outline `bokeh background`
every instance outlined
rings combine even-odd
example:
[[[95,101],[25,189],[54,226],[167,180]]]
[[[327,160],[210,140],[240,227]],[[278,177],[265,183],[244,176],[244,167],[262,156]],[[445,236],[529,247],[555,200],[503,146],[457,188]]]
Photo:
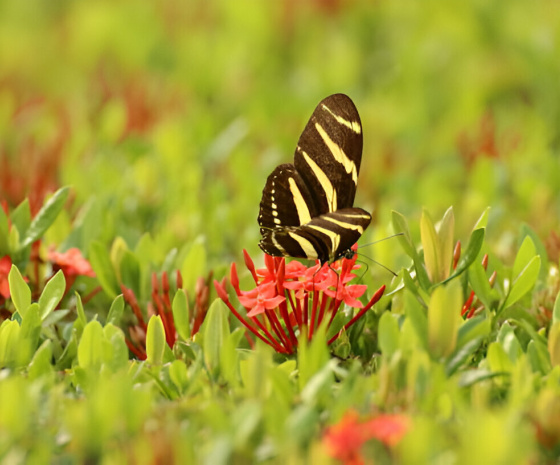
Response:
[[[374,211],[374,225],[366,232],[365,242],[391,234],[390,213],[394,209],[415,220],[424,206],[437,218],[453,204],[459,237],[467,237],[477,218],[491,205],[488,236],[506,256],[513,248],[519,226],[527,222],[553,250],[560,216],[560,3],[552,1],[497,0],[402,1],[284,0],[273,1],[179,0],[140,2],[130,0],[70,1],[4,1],[0,1],[0,197],[13,207],[29,194],[34,209],[39,208],[45,195],[62,185],[74,186],[69,216],[58,221],[59,238],[66,238],[73,222],[86,221],[80,232],[65,240],[86,250],[93,238],[108,242],[121,235],[131,248],[148,232],[157,244],[155,261],[198,240],[205,243],[211,268],[240,258],[243,247],[256,254],[259,235],[256,220],[264,180],[277,164],[291,161],[298,137],[316,104],[330,93],[345,92],[355,101],[363,121],[365,145],[356,205]],[[385,264],[397,267],[392,254],[385,253]],[[371,250],[371,256],[383,255],[382,248]]]

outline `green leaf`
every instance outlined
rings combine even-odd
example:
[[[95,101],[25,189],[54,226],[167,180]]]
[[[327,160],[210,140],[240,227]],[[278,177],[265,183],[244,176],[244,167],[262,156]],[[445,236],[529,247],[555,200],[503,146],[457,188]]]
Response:
[[[21,327],[18,322],[13,320],[5,320],[0,326],[0,368],[11,366],[15,364],[19,348]]]
[[[220,350],[230,332],[228,319],[229,315],[229,311],[223,302],[219,299],[215,299],[209,309],[201,329],[203,336],[204,359],[208,368],[211,373],[216,372],[219,366],[220,358]]]
[[[551,369],[551,362],[547,346],[542,344],[537,343],[532,339],[527,346],[527,355],[532,367],[535,372],[539,371],[542,375],[546,375]]]
[[[183,289],[178,289],[174,297],[172,304],[172,311],[176,329],[180,337],[184,340],[190,339],[190,310],[186,294]]]
[[[400,337],[400,333],[398,323],[391,312],[384,312],[379,320],[378,331],[378,341],[379,347],[383,355],[390,356],[399,349]]]
[[[560,290],[556,296],[556,297],[553,309],[552,322],[553,324],[560,321]]]
[[[13,210],[10,216],[10,219],[15,227],[17,227],[18,231],[27,231],[31,223],[31,213],[28,199],[25,199],[19,204],[15,210]]]
[[[424,252],[424,261],[427,272],[431,282],[436,283],[440,281],[441,270],[439,268],[439,255],[441,252],[437,233],[433,221],[427,211],[423,210],[420,223],[421,240]]]
[[[8,278],[12,302],[13,302],[17,310],[22,317],[24,316],[25,312],[31,304],[31,291],[30,289],[24,280],[18,268],[13,264],[8,277]]]
[[[513,267],[512,272],[512,279],[515,279],[536,255],[536,248],[532,240],[529,236],[526,236],[516,256]]]
[[[481,229],[485,229],[486,228],[488,223],[489,213],[491,209],[491,207],[487,207],[474,225],[473,230]]]
[[[9,236],[10,232],[9,221],[7,216],[3,209],[4,208],[0,208],[0,256],[4,256],[10,252],[9,243]]]
[[[66,282],[62,270],[60,270],[47,282],[39,299],[40,316],[42,320],[45,320],[49,314],[53,311],[60,302],[64,294],[66,287]]]
[[[555,322],[551,327],[549,331],[548,342],[547,348],[549,353],[552,366],[556,366],[560,365],[560,322]]]
[[[40,316],[40,312],[38,303],[34,303],[30,305],[25,315],[22,319],[21,328],[21,337],[29,340],[31,346],[34,352],[37,345],[41,331],[42,322]]]
[[[124,298],[122,294],[119,294],[113,301],[110,308],[107,318],[107,323],[117,325],[120,323],[124,310]]]
[[[152,315],[148,323],[146,337],[146,351],[148,364],[157,365],[162,365],[166,342],[166,338],[164,326],[161,317],[158,315]]]
[[[119,266],[122,283],[128,288],[130,288],[137,296],[141,294],[140,278],[141,276],[140,265],[138,260],[134,254],[128,250],[123,251]]]
[[[468,279],[471,286],[477,297],[484,305],[488,309],[492,308],[492,303],[494,299],[494,294],[489,282],[484,268],[480,262],[472,262],[468,270]]]
[[[103,329],[100,323],[96,320],[92,320],[85,326],[78,346],[78,350],[77,354],[80,367],[86,369],[99,370],[103,361],[103,354],[101,349],[104,342]]]
[[[54,371],[52,364],[53,353],[51,340],[47,339],[42,343],[33,356],[28,368],[28,375],[31,380],[34,380],[48,375],[52,375]]]
[[[204,276],[206,272],[206,250],[203,243],[200,241],[195,241],[191,246],[180,268],[183,279],[183,288],[189,291],[194,290],[197,279],[201,276]]]
[[[405,314],[416,334],[424,349],[428,349],[428,322],[426,312],[422,305],[417,300],[412,293],[406,292],[404,296],[405,302]]]
[[[535,284],[539,274],[541,261],[540,256],[534,256],[520,273],[516,277],[512,285],[505,302],[504,301],[503,309],[507,308],[515,303],[531,290],[534,285]]]
[[[475,260],[478,256],[483,244],[485,235],[485,229],[481,228],[473,231],[470,238],[466,249],[462,255],[453,274],[444,281],[445,283],[458,276],[464,272]]]
[[[501,345],[497,342],[493,342],[488,346],[487,358],[488,364],[490,368],[493,372],[507,373],[511,373],[513,368],[513,364]]]
[[[453,246],[455,221],[454,219],[453,208],[449,207],[445,213],[437,232],[440,252],[438,256],[439,263],[437,264],[440,271],[440,276],[438,282],[446,279],[449,275],[452,263],[454,244]]]
[[[77,318],[78,316],[77,320],[81,322],[83,327],[85,327],[87,323],[87,319],[85,313],[81,299],[81,297],[76,290],[75,294],[76,298]]]
[[[185,364],[182,360],[174,360],[169,366],[169,376],[171,380],[177,389],[179,393],[183,393],[186,389],[188,385],[188,373],[187,368]]]
[[[461,346],[457,346],[456,350],[449,358],[446,364],[446,373],[448,377],[452,375],[477,351],[481,344],[483,339],[481,338],[470,339],[472,340]]]
[[[479,315],[464,322],[459,329],[458,334],[457,346],[461,347],[473,340],[479,340],[489,335],[491,330],[491,321],[484,315]]]
[[[392,220],[393,228],[396,233],[401,233],[403,235],[397,236],[398,240],[402,247],[405,252],[414,260],[418,255],[415,247],[410,235],[408,224],[404,216],[396,211],[392,211]]]
[[[39,239],[52,224],[60,212],[63,208],[69,193],[69,187],[63,187],[53,194],[40,210],[31,223],[23,238],[20,248],[24,248]]]
[[[90,244],[89,252],[90,262],[92,267],[96,274],[98,280],[103,289],[108,296],[114,299],[120,292],[114,269],[107,250],[100,242],[95,241]]]
[[[428,310],[428,337],[430,352],[436,358],[449,356],[455,349],[457,341],[457,331],[462,320],[460,316],[462,294],[460,284],[457,280],[453,280],[449,284],[437,287],[432,294]]]

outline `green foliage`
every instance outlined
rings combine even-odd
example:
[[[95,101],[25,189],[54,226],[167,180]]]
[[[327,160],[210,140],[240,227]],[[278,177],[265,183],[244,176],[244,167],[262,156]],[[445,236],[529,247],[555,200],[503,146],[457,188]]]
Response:
[[[520,0],[505,2],[305,2],[136,2],[3,2],[0,6],[0,159],[0,400],[0,456],[2,463],[336,463],[324,441],[329,427],[342,428],[346,412],[355,411],[365,423],[383,413],[404,415],[409,421],[405,436],[389,445],[367,440],[361,451],[365,463],[556,463],[560,455],[560,187],[558,160],[560,6],[554,3],[535,8]],[[330,348],[326,343],[357,311],[342,304],[328,335],[321,326],[310,341],[300,336],[298,354],[287,357],[246,336],[247,331],[206,283],[222,279],[244,248],[256,258],[258,204],[266,176],[274,166],[290,161],[307,116],[320,99],[334,92],[346,92],[356,101],[364,128],[364,152],[355,204],[375,213],[363,243],[401,234],[370,249],[375,259],[398,274],[394,278],[379,266],[356,271],[369,297],[384,283],[385,296]],[[77,248],[96,274],[83,272],[77,259],[56,262],[50,254]],[[258,322],[274,333],[273,324],[263,317]],[[240,274],[241,288],[253,277]]]

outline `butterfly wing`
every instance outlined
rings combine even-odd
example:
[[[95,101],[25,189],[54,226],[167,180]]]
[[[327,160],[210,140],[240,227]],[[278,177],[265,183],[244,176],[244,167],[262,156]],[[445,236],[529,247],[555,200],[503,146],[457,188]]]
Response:
[[[300,138],[296,150],[294,162],[295,167],[312,194],[321,214],[353,206],[361,161],[363,145],[362,127],[358,111],[350,98],[343,94],[334,94],[321,101],[315,109]]]

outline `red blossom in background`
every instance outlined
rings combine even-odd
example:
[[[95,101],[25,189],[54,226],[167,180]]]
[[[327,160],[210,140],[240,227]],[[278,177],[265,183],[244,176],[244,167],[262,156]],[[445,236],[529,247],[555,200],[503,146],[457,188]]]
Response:
[[[147,305],[147,312],[143,312],[133,291],[121,284],[121,289],[125,300],[131,308],[136,318],[136,323],[129,325],[128,334],[125,339],[130,351],[140,360],[146,360],[146,343],[147,321],[153,315],[160,315],[166,335],[166,341],[169,347],[173,348],[178,339],[172,308],[171,288],[167,272],[162,272],[161,282],[158,281],[156,273],[152,273],[152,300]],[[209,308],[209,284],[213,276],[211,272],[206,280],[200,276],[196,283],[195,291],[194,306],[191,313],[190,330],[191,336],[195,335],[199,330]],[[181,274],[177,269],[176,276],[177,289],[183,288],[183,283]]]
[[[370,440],[377,440],[389,447],[395,446],[409,430],[410,420],[407,416],[400,414],[388,414],[380,415],[361,421],[357,412],[349,411],[344,416],[339,423],[328,428],[323,437],[323,443],[332,457],[339,460],[345,465],[361,465],[366,463],[361,451],[363,445]]]
[[[328,343],[332,343],[370,309],[382,296],[385,286],[377,290],[371,299],[365,306],[358,299],[366,292],[366,286],[348,284],[355,276],[351,271],[360,267],[355,264],[357,256],[334,264],[315,265],[308,268],[298,261],[285,262],[285,258],[273,257],[265,254],[265,268],[256,270],[250,255],[244,250],[245,265],[254,279],[256,287],[248,291],[241,291],[235,263],[231,266],[230,281],[240,303],[245,309],[245,317],[232,305],[224,282],[213,281],[218,295],[247,330],[280,353],[291,354],[297,350],[299,335],[305,334],[310,341],[317,328],[324,323],[329,328],[343,303],[354,308],[360,309]],[[340,268],[340,275],[335,270],[336,266]]]
[[[10,256],[6,255],[0,259],[0,298],[4,301],[10,297],[10,292],[8,278],[12,265],[12,261]]]

